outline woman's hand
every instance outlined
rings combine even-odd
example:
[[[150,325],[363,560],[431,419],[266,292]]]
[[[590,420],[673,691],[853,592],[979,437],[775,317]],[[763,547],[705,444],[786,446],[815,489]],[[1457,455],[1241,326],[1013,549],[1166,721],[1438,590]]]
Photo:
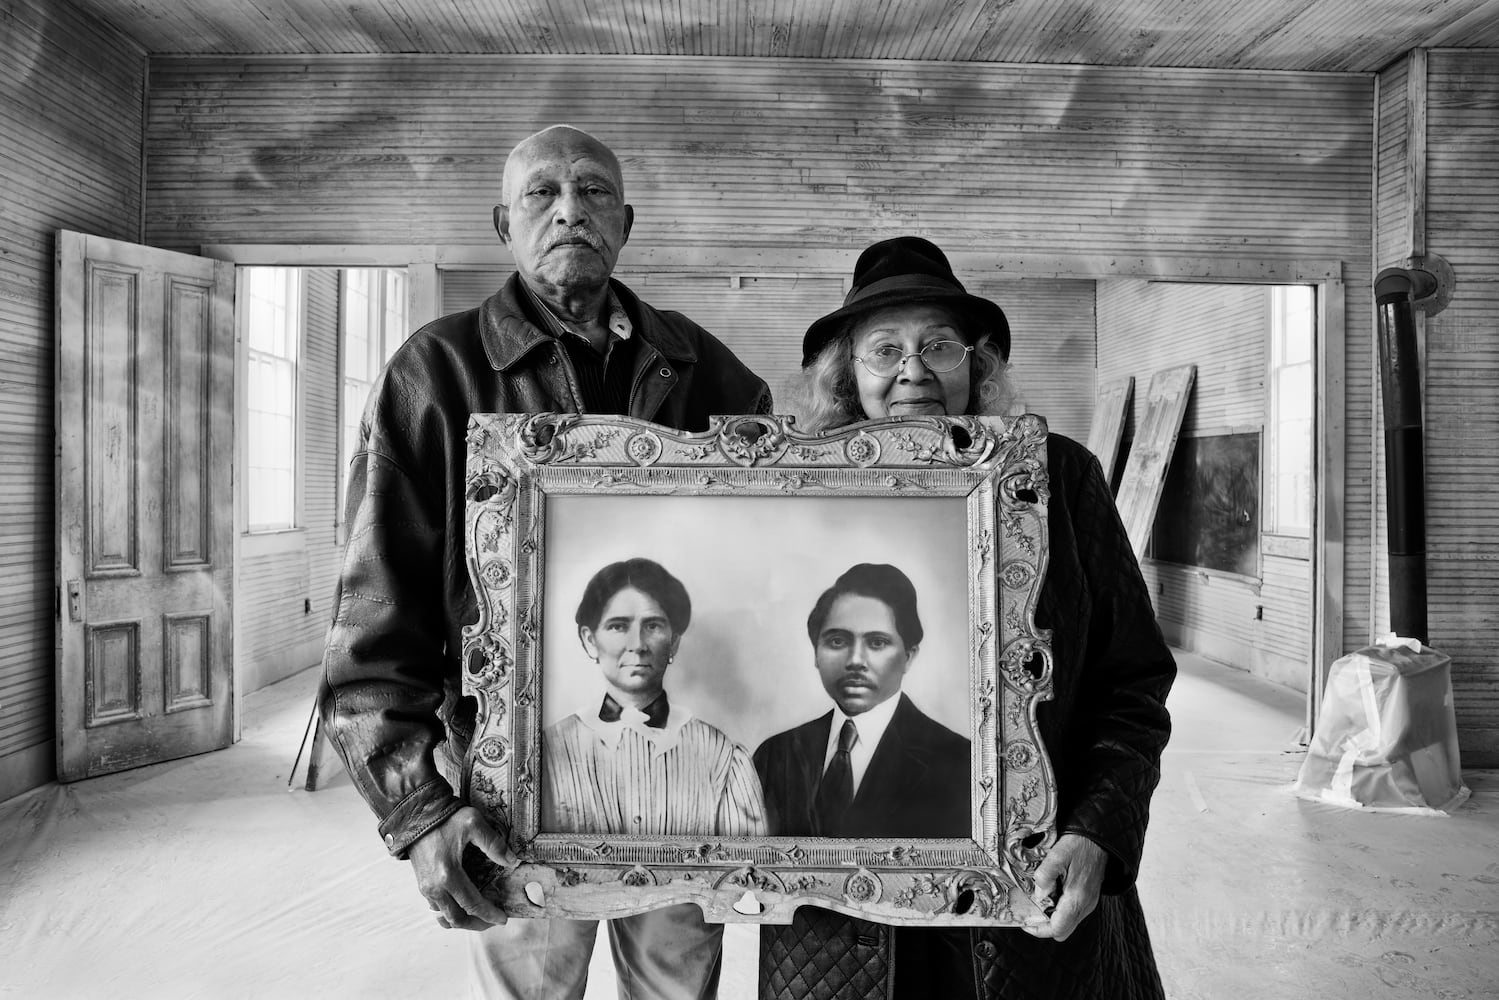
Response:
[[[1108,859],[1108,855],[1102,847],[1085,837],[1069,833],[1061,836],[1036,870],[1033,901],[1044,910],[1054,902],[1055,910],[1048,916],[1037,915],[1027,920],[1022,929],[1035,937],[1065,941],[1081,922],[1097,905]]]

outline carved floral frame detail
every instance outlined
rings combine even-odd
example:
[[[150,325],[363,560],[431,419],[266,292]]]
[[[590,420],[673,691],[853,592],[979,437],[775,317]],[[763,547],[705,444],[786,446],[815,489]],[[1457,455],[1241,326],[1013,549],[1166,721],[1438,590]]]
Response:
[[[715,417],[706,433],[687,433],[627,417],[569,414],[474,415],[469,422],[465,528],[468,565],[480,617],[463,631],[464,691],[478,701],[478,723],[463,770],[463,795],[504,829],[521,866],[509,873],[493,867],[476,873],[487,891],[516,916],[613,917],[682,902],[698,902],[709,921],[789,922],[797,905],[811,904],[890,924],[955,925],[1018,924],[1035,910],[1028,900],[1034,870],[1056,838],[1055,775],[1036,723],[1036,708],[1053,690],[1050,634],[1033,623],[1047,560],[1046,425],[1040,417],[909,417],[867,422],[821,434],[803,434],[787,416]],[[725,495],[814,495],[963,497],[967,506],[974,836],[970,839],[640,837],[540,832],[541,619],[546,497],[556,495]]]

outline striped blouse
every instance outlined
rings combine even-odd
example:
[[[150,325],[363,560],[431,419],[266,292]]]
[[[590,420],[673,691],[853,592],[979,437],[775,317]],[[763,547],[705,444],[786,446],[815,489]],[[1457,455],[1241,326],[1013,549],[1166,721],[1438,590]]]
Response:
[[[748,753],[714,727],[673,705],[664,730],[617,722],[607,723],[575,713],[543,731],[542,809],[541,832],[572,832],[604,834],[750,836],[768,832],[761,786]]]

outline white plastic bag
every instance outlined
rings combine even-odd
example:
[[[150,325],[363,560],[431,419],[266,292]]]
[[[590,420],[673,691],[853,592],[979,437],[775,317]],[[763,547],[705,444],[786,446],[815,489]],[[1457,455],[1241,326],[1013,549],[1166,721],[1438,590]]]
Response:
[[[1414,639],[1397,638],[1392,633],[1374,645],[1346,655],[1332,664],[1316,732],[1293,789],[1298,796],[1354,808],[1431,815],[1448,815],[1471,794],[1462,781],[1448,657]]]

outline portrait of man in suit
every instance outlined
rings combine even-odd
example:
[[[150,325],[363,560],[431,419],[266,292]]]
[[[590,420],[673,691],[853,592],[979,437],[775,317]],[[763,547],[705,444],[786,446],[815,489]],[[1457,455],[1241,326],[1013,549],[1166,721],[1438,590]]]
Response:
[[[817,718],[764,740],[753,758],[765,795],[771,835],[837,837],[971,837],[970,740],[926,716],[902,690],[902,682],[916,659],[924,633],[917,610],[917,593],[909,578],[893,565],[861,563],[844,572],[819,598],[806,621],[815,667],[834,708]]]

